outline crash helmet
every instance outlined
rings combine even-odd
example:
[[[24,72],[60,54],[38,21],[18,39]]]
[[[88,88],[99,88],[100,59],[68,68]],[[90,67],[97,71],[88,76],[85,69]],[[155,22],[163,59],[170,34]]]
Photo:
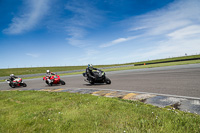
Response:
[[[47,70],[47,73],[50,73],[50,70]]]
[[[15,74],[10,74],[10,77],[13,77],[14,75]]]
[[[88,64],[88,67],[91,71],[93,69],[93,65],[92,64]]]

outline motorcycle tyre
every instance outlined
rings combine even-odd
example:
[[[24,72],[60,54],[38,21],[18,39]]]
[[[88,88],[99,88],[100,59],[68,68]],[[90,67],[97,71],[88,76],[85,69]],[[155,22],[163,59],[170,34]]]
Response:
[[[60,80],[61,85],[65,85],[65,82],[62,80]]]
[[[27,84],[25,83],[23,83],[23,87],[27,87]]]
[[[94,85],[94,81],[90,81],[88,82],[92,85]]]
[[[106,84],[111,84],[111,80],[108,78],[106,78],[105,81]]]
[[[9,84],[11,88],[15,88],[15,85],[13,84]]]

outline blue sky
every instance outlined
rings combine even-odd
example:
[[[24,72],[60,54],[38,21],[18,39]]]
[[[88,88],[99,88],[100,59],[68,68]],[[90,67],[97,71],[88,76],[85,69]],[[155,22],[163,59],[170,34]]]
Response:
[[[0,68],[23,67],[56,66],[72,65],[103,64],[108,64],[125,63],[156,59],[180,56],[187,55],[200,54],[200,0],[42,0],[38,1],[34,0],[0,0],[0,49]]]

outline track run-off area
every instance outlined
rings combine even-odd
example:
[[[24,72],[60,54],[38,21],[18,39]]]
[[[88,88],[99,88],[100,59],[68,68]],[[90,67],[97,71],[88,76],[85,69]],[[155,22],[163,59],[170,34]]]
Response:
[[[190,64],[188,65],[184,65],[172,66],[152,68],[138,69],[118,71],[107,72],[106,75],[111,79],[112,83],[109,85],[103,84],[99,84],[91,85],[84,81],[84,77],[80,74],[79,75],[75,75],[61,76],[61,79],[65,81],[67,85],[61,86],[63,85],[57,85],[49,86],[40,78],[23,80],[27,85],[26,89],[51,89],[57,88],[70,89],[77,88],[100,89],[108,89],[126,91],[132,91],[145,93],[149,93],[167,95],[173,95],[178,96],[189,97],[200,98],[200,64]],[[12,90],[6,82],[2,82],[0,85],[0,90]]]

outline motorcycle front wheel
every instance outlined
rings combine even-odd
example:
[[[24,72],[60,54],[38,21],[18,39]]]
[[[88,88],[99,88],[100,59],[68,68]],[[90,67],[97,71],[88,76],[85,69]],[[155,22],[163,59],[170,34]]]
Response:
[[[23,87],[27,87],[27,84],[25,83],[23,83]]]
[[[91,80],[89,81],[91,85],[94,85],[94,82],[95,81]]]
[[[10,83],[11,84],[9,84],[11,88],[15,88],[15,85]]]
[[[60,80],[61,85],[65,85],[65,82],[62,80]]]
[[[111,84],[111,80],[108,78],[106,78],[105,81],[106,84]]]

